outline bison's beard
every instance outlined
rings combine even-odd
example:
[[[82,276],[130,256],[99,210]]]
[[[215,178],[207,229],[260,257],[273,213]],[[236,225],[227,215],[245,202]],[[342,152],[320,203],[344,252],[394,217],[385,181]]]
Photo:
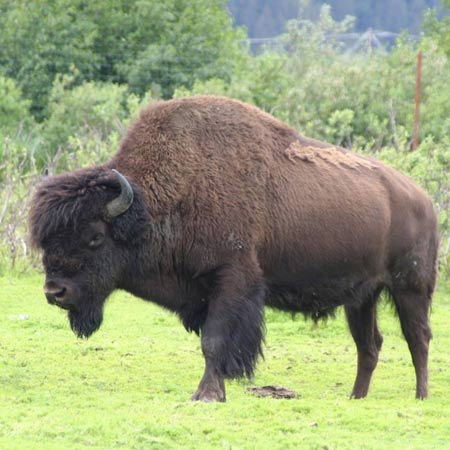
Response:
[[[79,311],[69,311],[68,315],[70,323],[71,328],[76,335],[80,338],[87,338],[91,336],[94,332],[98,330],[101,325],[103,318],[103,305],[98,306],[93,306],[87,309]]]

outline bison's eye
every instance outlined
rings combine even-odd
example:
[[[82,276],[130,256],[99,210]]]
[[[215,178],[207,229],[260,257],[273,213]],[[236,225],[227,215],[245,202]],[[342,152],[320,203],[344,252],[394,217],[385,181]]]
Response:
[[[94,248],[98,247],[103,243],[105,235],[101,233],[97,233],[89,240],[88,245],[89,247]]]

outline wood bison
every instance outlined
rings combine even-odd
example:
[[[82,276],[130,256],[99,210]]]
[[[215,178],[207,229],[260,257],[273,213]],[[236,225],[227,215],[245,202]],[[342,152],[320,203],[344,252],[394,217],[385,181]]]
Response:
[[[225,401],[224,378],[251,377],[258,357],[262,352],[264,305],[303,314],[317,320],[328,316],[342,304],[358,351],[358,369],[352,395],[355,399],[366,396],[382,342],[376,319],[376,305],[382,289],[387,291],[393,299],[416,371],[416,398],[427,397],[427,363],[430,332],[428,317],[436,277],[437,227],[432,203],[424,192],[405,176],[375,160],[303,136],[266,113],[241,102],[220,97],[202,96],[156,103],[144,110],[121,143],[119,151],[108,163],[45,179],[33,196],[29,222],[32,243],[42,249],[46,278],[44,289],[48,302],[67,309],[71,327],[79,337],[89,337],[101,325],[105,300],[114,289],[123,289],[177,313],[187,330],[200,334],[206,369],[192,400]]]

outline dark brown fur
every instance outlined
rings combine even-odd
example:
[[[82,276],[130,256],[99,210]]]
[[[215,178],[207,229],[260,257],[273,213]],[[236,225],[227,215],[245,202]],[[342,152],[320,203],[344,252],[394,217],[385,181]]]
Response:
[[[103,302],[112,290],[120,287],[178,313],[186,328],[201,334],[206,364],[205,374],[193,399],[225,400],[224,377],[252,376],[263,338],[263,304],[305,314],[316,320],[331,314],[337,306],[344,305],[351,332],[358,348],[358,371],[352,396],[365,397],[383,340],[376,325],[376,303],[383,288],[392,294],[417,372],[417,397],[426,398],[428,344],[431,334],[427,319],[436,277],[436,257],[438,242],[435,214],[430,199],[411,180],[379,162],[303,136],[254,107],[230,99],[203,96],[158,103],[149,106],[130,129],[117,154],[107,164],[48,179],[34,196],[30,217],[31,236],[36,245],[43,248],[48,278],[66,284],[72,294],[69,315],[73,329],[81,336],[88,336],[101,325]],[[132,180],[135,199],[131,208],[116,220],[108,220],[104,205],[118,193],[119,187],[111,173],[113,167]],[[105,243],[94,252],[82,246],[93,224],[107,229]]]

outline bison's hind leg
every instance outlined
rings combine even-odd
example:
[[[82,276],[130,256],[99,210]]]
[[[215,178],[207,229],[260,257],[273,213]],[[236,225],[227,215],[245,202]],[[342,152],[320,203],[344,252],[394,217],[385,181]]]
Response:
[[[416,399],[426,399],[428,392],[428,361],[429,343],[432,335],[429,323],[429,316],[433,291],[435,287],[437,272],[436,266],[437,250],[437,239],[433,235],[430,240],[421,242],[414,251],[397,260],[391,272],[392,286],[390,290],[393,298],[400,322],[402,331],[410,351],[416,375]]]
[[[430,299],[423,293],[411,291],[397,291],[393,293],[394,300],[400,321],[403,334],[407,342],[412,358],[416,374],[416,398],[421,399],[426,399],[428,392],[428,360],[429,342],[432,336],[428,318],[429,313]]]
[[[377,325],[376,310],[376,304],[383,286],[375,288],[373,292],[369,293],[361,304],[355,305],[345,305],[345,311],[350,330],[356,345],[358,356],[357,373],[351,397],[356,399],[363,398],[367,395],[372,375],[378,361],[378,356],[382,345],[383,339]]]
[[[426,399],[428,392],[428,359],[429,345],[432,335],[429,323],[429,316],[432,294],[434,283],[419,287],[416,279],[414,283],[405,284],[399,277],[391,292],[399,318],[403,334],[406,340],[411,354],[416,376],[416,398],[421,399]]]

